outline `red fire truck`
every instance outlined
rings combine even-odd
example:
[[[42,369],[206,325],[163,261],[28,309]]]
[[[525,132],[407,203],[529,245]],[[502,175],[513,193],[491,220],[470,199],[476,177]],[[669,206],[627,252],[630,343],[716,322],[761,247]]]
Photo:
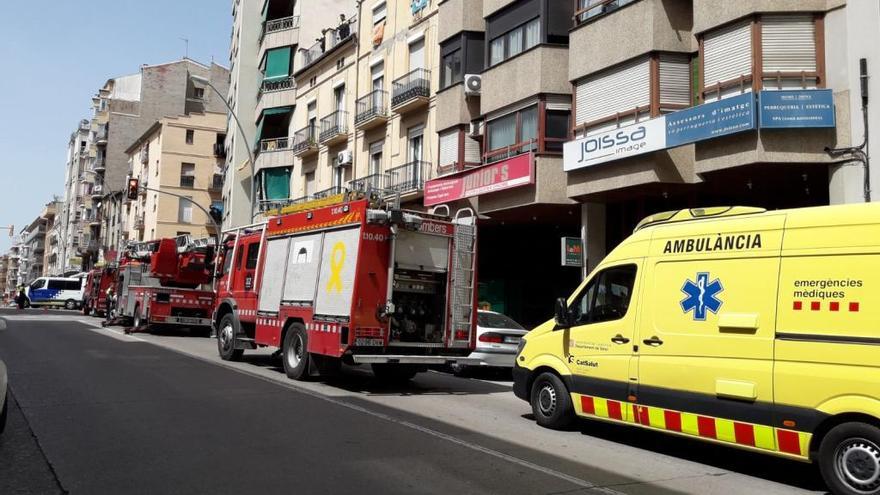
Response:
[[[406,380],[431,365],[474,364],[467,357],[475,344],[476,306],[476,219],[471,209],[461,210],[452,218],[448,207],[441,208],[445,215],[401,211],[399,201],[383,202],[374,194],[350,193],[284,208],[265,223],[228,232],[223,248],[223,268],[217,284],[217,304],[213,318],[221,357],[226,360],[239,360],[244,350],[267,346],[279,348],[287,376],[296,379],[335,372],[343,361],[348,364],[370,364],[378,378]]]
[[[152,241],[132,244],[122,253],[117,274],[118,297],[117,302],[117,318],[131,324],[132,330],[136,331],[151,325],[176,325],[190,328],[206,334],[210,332],[212,311],[214,306],[214,293],[211,285],[213,277],[214,239],[192,240],[189,235]]]
[[[107,309],[107,289],[112,286],[115,287],[116,281],[116,266],[115,263],[92,269],[87,275],[82,308],[83,314],[90,315],[105,316]]]

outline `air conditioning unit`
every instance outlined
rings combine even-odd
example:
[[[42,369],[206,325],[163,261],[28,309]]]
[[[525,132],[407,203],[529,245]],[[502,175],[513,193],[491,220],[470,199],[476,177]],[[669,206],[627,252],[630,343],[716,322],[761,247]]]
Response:
[[[469,127],[468,136],[474,138],[480,138],[483,136],[484,128],[484,122],[481,120],[476,120],[471,122]]]
[[[482,82],[481,79],[481,75],[475,74],[466,74],[464,77],[464,83],[465,89],[464,91],[466,96],[479,96],[481,93]]]
[[[338,153],[337,158],[337,166],[347,166],[353,164],[353,153],[349,150],[343,150]]]

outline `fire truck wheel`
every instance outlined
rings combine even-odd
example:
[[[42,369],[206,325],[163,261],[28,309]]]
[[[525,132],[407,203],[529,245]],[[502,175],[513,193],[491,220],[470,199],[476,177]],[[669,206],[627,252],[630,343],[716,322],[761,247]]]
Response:
[[[138,330],[143,323],[139,304],[138,306],[137,304],[134,309],[133,323],[132,325],[134,330]]]
[[[308,377],[309,359],[309,354],[307,351],[307,334],[304,326],[299,323],[294,323],[290,325],[285,334],[282,350],[282,359],[285,372],[289,378],[296,380],[303,380]]]
[[[821,442],[818,458],[818,462],[822,476],[832,493],[850,495],[874,495],[880,493],[880,429],[872,425],[864,423],[851,422],[839,425],[830,430]]]
[[[531,389],[531,403],[534,417],[539,425],[552,429],[566,429],[572,425],[575,418],[573,413],[572,402],[568,391],[561,379],[553,373],[544,372],[535,379]]]
[[[417,374],[419,370],[417,367],[397,364],[383,364],[377,363],[372,365],[372,370],[375,377],[379,380],[393,382],[405,382],[412,379]]]
[[[221,320],[218,327],[217,338],[218,349],[221,359],[228,361],[236,361],[240,360],[243,354],[244,350],[235,348],[235,337],[236,335],[234,319],[232,314],[226,314]]]

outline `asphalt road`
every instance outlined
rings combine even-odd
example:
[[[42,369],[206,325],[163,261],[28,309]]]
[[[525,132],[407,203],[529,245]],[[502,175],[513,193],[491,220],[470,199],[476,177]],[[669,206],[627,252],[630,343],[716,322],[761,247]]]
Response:
[[[13,402],[8,429],[0,440],[0,493],[346,493],[529,494],[586,493],[626,494],[701,493],[811,493],[823,487],[810,466],[661,435],[587,422],[576,432],[554,432],[537,427],[528,417],[529,405],[511,396],[509,381],[457,378],[439,373],[425,373],[408,385],[392,388],[375,381],[369,372],[354,368],[332,381],[290,382],[267,353],[249,353],[243,363],[225,363],[218,360],[213,340],[176,334],[123,336],[118,330],[95,328],[97,321],[68,312],[0,311],[0,356],[9,368]]]

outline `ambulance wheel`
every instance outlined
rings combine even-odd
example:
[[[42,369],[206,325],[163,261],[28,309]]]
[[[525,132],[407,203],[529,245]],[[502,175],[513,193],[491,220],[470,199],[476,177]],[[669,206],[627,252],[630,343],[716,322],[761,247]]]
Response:
[[[836,495],[871,495],[880,494],[880,429],[870,424],[850,422],[839,425],[830,430],[822,441],[819,451],[818,462],[822,476],[831,492]]]
[[[243,354],[244,350],[235,348],[235,341],[236,335],[234,318],[232,314],[226,314],[221,320],[218,327],[217,336],[218,351],[221,358],[226,361],[236,361],[240,360]]]
[[[282,349],[282,359],[284,370],[288,377],[295,380],[304,380],[308,378],[309,360],[310,356],[307,350],[308,337],[304,326],[299,323],[293,323],[288,328],[285,334]]]
[[[418,367],[398,364],[392,364],[376,363],[371,366],[374,376],[380,380],[390,382],[405,382],[411,380],[419,371]]]
[[[565,429],[570,427],[574,422],[575,417],[573,411],[572,402],[568,390],[560,378],[553,373],[543,372],[534,381],[531,388],[530,401],[536,421],[540,426],[552,429]]]

